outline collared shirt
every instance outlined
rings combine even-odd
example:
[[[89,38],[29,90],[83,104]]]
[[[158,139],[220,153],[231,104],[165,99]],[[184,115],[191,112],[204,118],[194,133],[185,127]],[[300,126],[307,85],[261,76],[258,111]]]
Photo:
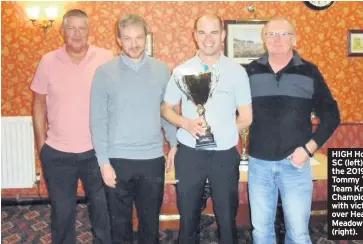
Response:
[[[129,57],[126,55],[122,53],[121,52],[120,58],[121,56],[122,61],[129,67],[135,71],[138,72],[141,67],[146,63],[148,59],[148,54],[147,56],[145,52],[144,55],[140,62],[136,63]]]
[[[91,137],[89,126],[89,108],[91,85],[95,71],[100,65],[114,58],[112,52],[108,50],[90,45],[85,56],[79,64],[74,63],[66,51],[65,46],[44,55],[39,64],[32,82],[30,89],[37,93],[46,95],[47,116],[48,124],[47,138],[46,143],[59,151],[78,153],[87,151],[93,148],[92,146]]]
[[[204,106],[206,110],[205,115],[207,122],[210,126],[216,142],[217,148],[211,148],[211,150],[226,150],[238,144],[238,130],[236,124],[236,111],[238,107],[247,105],[251,103],[251,98],[249,82],[245,69],[240,65],[222,54],[215,65],[209,66],[209,70],[217,76],[214,77],[219,77],[218,82],[214,78],[215,88],[211,96]],[[175,69],[167,87],[164,98],[165,103],[176,105],[181,101],[182,107],[182,115],[189,119],[195,119],[199,117],[196,111],[196,106],[192,101],[188,100],[184,92],[178,87],[177,82],[182,82],[179,78],[183,75],[198,74],[196,73],[205,72],[205,64],[202,62],[198,54],[189,60]],[[196,141],[192,135],[182,128],[179,128],[177,135],[178,140],[183,144],[193,148],[195,147]]]
[[[200,55],[200,51],[198,50],[196,53],[195,57],[197,58],[203,67],[204,71],[205,72],[211,71],[210,70],[210,66],[209,65],[204,63],[201,59],[199,55]],[[219,60],[221,59],[218,59],[215,65],[214,63],[212,66],[214,68],[216,68],[217,65]]]

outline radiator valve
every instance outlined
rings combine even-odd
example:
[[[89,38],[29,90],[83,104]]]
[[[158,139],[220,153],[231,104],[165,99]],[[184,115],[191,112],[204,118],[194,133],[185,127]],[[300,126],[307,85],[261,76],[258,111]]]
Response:
[[[36,179],[35,184],[38,185],[40,184],[40,173],[36,173]]]

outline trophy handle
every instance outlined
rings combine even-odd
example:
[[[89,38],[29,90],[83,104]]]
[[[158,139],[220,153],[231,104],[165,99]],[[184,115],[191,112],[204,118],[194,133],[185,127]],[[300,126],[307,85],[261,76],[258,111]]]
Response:
[[[188,91],[187,87],[182,87],[179,82],[183,82],[179,79],[183,80],[183,76],[181,75],[176,74],[178,73],[174,73],[173,76],[175,82],[178,87],[187,98],[187,100],[189,100],[193,101],[192,96],[190,94],[189,89]]]
[[[247,152],[247,138],[249,131],[249,129],[248,128],[244,128],[241,132],[241,144],[242,149],[241,158],[241,164],[248,164],[248,157],[249,159]]]

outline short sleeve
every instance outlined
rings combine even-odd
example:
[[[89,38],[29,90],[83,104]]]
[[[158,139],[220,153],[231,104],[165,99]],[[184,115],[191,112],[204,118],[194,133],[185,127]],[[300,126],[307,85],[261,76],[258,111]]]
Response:
[[[182,97],[182,92],[178,86],[177,86],[175,78],[175,71],[174,71],[170,78],[168,83],[166,89],[164,96],[164,102],[168,104],[176,105],[179,104]]]
[[[49,81],[48,77],[45,71],[46,70],[45,66],[45,62],[44,58],[42,58],[37,67],[34,77],[30,86],[30,89],[35,92],[41,94],[45,95],[48,93],[47,90],[48,85]]]
[[[250,104],[251,104],[252,100],[251,99],[251,93],[249,79],[247,74],[244,68],[241,67],[236,75],[235,82],[235,88],[234,92],[235,92],[236,103],[236,107],[244,106]]]
[[[170,72],[166,64],[165,63],[165,67],[163,67],[162,76],[162,82],[163,86],[162,93],[162,99],[163,101],[164,97],[166,90],[167,86],[171,76],[170,73]]]

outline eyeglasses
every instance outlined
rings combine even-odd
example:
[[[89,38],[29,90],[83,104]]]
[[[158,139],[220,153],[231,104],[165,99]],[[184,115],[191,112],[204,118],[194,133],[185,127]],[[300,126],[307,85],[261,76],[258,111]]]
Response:
[[[265,33],[266,37],[270,38],[274,38],[274,37],[278,36],[282,38],[286,38],[290,36],[291,36],[295,35],[293,33],[285,32],[269,32]]]

